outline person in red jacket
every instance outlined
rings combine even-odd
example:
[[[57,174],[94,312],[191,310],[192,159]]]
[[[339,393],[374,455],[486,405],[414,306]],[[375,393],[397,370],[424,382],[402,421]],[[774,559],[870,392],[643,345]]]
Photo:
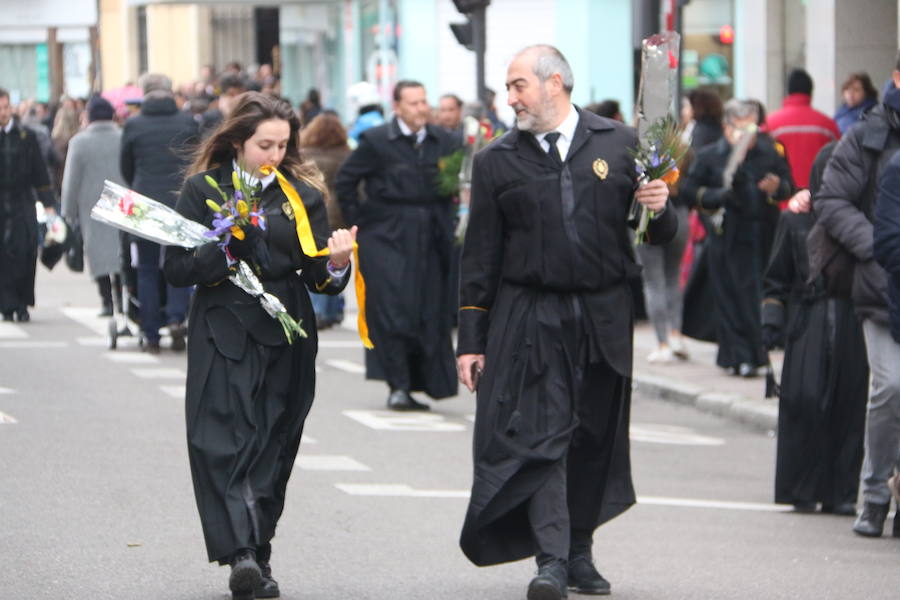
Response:
[[[808,73],[801,69],[795,69],[790,73],[787,84],[788,94],[784,100],[782,108],[770,114],[766,121],[766,129],[771,136],[783,145],[797,188],[807,188],[810,169],[819,150],[825,145],[840,138],[840,132],[834,120],[811,107],[813,82]]]

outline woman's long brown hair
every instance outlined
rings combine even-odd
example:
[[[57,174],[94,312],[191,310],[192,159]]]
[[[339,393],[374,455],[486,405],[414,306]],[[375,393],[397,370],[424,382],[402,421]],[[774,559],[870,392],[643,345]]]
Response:
[[[254,135],[259,123],[267,120],[278,119],[287,121],[290,127],[290,133],[284,158],[278,168],[283,172],[325,193],[324,177],[312,161],[303,161],[299,147],[300,120],[289,103],[284,100],[270,97],[258,92],[246,92],[241,95],[229,116],[196,151],[187,175],[191,176],[231,162],[236,157],[236,147],[242,147],[245,141]]]

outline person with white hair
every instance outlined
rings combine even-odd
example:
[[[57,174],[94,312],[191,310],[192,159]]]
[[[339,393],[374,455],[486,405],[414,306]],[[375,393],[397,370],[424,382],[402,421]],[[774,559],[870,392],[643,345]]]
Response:
[[[172,91],[172,81],[165,75],[149,73],[142,76],[139,81],[144,94],[139,114],[125,121],[121,140],[120,171],[127,185],[135,191],[171,207],[175,205],[184,173],[188,165],[187,150],[196,140],[198,130],[196,122],[189,112],[178,110]],[[137,281],[141,326],[145,342],[143,347],[148,353],[157,354],[160,349],[160,320],[161,248],[159,244],[141,239],[136,241],[138,254]],[[172,350],[184,351],[186,330],[184,326],[190,293],[190,288],[177,288],[170,285],[166,289],[165,315],[172,341]]]
[[[694,273],[708,273],[706,280],[693,276],[685,293],[686,305],[695,297],[705,297],[695,290],[698,285],[710,285],[714,305],[705,307],[685,306],[715,317],[715,337],[718,344],[717,365],[743,377],[752,377],[768,362],[762,338],[760,308],[762,297],[762,276],[767,264],[779,212],[779,201],[790,199],[793,189],[791,173],[782,147],[769,136],[758,132],[759,109],[754,102],[733,99],[724,106],[724,138],[700,149],[680,190],[680,195],[700,212],[707,234],[706,248],[701,259],[707,262]],[[729,183],[725,176],[730,161],[738,161]]]

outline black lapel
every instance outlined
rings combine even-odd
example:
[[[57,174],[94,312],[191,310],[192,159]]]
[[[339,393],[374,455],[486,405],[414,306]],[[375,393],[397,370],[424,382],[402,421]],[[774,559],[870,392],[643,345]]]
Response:
[[[579,116],[572,142],[564,161],[569,162],[575,155],[589,140],[592,133],[614,129],[613,125],[605,119],[587,111],[582,110],[576,107]]]
[[[553,161],[545,151],[540,146],[533,134],[521,131],[517,129],[513,129],[508,135],[509,139],[502,142],[499,147],[507,150],[511,150],[515,151],[518,158],[524,161],[548,167],[557,168]]]

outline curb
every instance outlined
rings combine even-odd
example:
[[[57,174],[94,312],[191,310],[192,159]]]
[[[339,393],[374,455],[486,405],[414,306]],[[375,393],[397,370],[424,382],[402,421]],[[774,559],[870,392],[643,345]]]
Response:
[[[692,406],[700,410],[741,424],[765,433],[777,431],[778,409],[776,404],[770,404],[748,399],[743,395],[713,392],[699,386],[670,380],[665,378],[636,372],[633,376],[633,389],[652,398]]]

